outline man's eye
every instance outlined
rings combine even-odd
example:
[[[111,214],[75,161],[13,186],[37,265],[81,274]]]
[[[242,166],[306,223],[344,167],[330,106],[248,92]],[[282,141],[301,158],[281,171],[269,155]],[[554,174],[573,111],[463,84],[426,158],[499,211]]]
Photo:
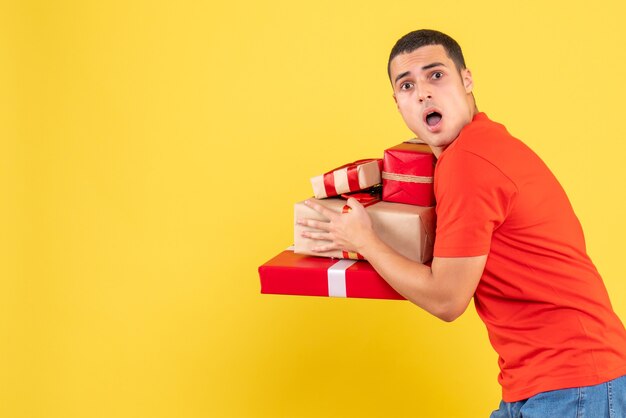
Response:
[[[442,78],[444,74],[442,73],[444,72],[439,71],[432,73],[432,78],[434,79],[438,79]]]
[[[407,82],[405,82],[401,84],[400,89],[403,90],[407,90],[413,87],[413,83]]]

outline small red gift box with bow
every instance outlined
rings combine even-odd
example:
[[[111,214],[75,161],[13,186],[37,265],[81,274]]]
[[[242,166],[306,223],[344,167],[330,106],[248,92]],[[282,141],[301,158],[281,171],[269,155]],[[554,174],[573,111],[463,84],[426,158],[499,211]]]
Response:
[[[383,164],[382,159],[365,159],[353,162],[334,169],[324,174],[311,178],[315,198],[321,199],[340,195],[346,193],[359,191],[381,183],[381,172]]]

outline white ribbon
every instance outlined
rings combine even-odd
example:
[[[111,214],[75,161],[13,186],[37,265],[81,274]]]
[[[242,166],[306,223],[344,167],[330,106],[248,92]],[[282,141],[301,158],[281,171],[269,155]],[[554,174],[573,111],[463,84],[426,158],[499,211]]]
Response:
[[[328,293],[329,297],[347,297],[346,284],[346,270],[358,260],[345,259],[341,259],[327,269]],[[294,246],[290,246],[285,250],[290,251],[294,251]]]
[[[327,269],[329,297],[347,297],[346,288],[346,270],[356,262],[357,260],[342,259],[336,263]]]

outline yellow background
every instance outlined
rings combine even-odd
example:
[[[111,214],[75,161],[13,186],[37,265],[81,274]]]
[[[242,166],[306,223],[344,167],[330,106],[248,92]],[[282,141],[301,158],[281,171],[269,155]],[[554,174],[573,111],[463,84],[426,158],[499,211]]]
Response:
[[[626,208],[625,185],[626,8],[623,1],[448,1],[444,2],[282,1],[115,1],[4,2],[0,15],[0,228],[0,417],[34,417],[486,417],[500,400],[496,359],[472,305],[461,319],[447,325],[406,302],[261,295],[256,268],[292,242],[292,204],[310,195],[309,177],[354,159],[381,156],[384,149],[410,137],[395,108],[386,76],[386,58],[397,37],[422,26],[446,31],[460,42],[473,73],[478,106],[531,146],[546,161],[563,184],[586,231],[588,249],[606,283],[619,316],[626,320]]]

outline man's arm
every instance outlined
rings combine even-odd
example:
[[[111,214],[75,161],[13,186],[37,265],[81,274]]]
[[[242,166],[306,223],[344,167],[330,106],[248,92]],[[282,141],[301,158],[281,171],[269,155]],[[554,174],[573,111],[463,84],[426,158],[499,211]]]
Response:
[[[371,221],[363,206],[354,199],[349,199],[347,203],[352,209],[349,213],[340,214],[314,202],[306,203],[311,207],[327,217],[329,222],[310,220],[298,220],[299,223],[316,229],[321,232],[306,232],[302,234],[308,238],[331,241],[333,243],[317,247],[314,251],[323,252],[336,249],[355,251],[363,255],[384,279],[399,293],[413,303],[444,321],[453,321],[465,311],[474,293],[484,269],[487,256],[445,258],[435,257],[432,263],[432,267],[410,260],[399,254],[381,241],[371,227]]]
[[[432,267],[407,259],[396,252],[376,237],[369,245],[359,251],[372,265],[383,278],[399,293],[413,303],[439,318],[448,322],[455,320],[465,311],[475,291],[483,271],[487,256],[445,258],[435,257],[432,262]]]

